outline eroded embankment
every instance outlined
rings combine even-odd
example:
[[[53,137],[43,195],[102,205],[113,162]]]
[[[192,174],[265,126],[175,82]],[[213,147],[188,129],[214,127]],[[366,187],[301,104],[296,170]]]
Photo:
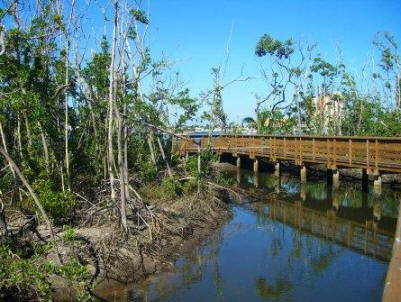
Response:
[[[193,194],[149,206],[149,217],[141,223],[140,218],[135,216],[133,211],[129,214],[130,230],[127,235],[121,231],[118,225],[111,221],[98,221],[96,225],[75,228],[75,239],[72,245],[63,245],[59,250],[64,259],[71,257],[77,258],[89,267],[97,286],[94,293],[102,297],[102,288],[109,286],[110,282],[119,282],[126,283],[138,281],[150,275],[166,269],[172,265],[177,257],[193,244],[197,244],[206,237],[216,228],[227,221],[230,216],[230,210],[224,200],[225,196],[224,192],[206,190],[207,192],[200,194]],[[55,277],[52,281],[55,291],[54,298],[58,301],[74,301],[75,297],[71,293],[71,289],[65,281]],[[55,254],[47,256],[56,262]],[[59,237],[63,237],[60,232]]]

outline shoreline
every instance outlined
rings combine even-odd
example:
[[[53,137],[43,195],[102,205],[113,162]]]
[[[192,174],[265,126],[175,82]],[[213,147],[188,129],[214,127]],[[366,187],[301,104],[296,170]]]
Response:
[[[162,210],[175,220],[166,222],[166,226],[159,226],[160,230],[153,230],[154,234],[147,238],[139,238],[146,236],[146,231],[138,234],[129,234],[126,240],[119,240],[114,237],[119,236],[119,230],[107,227],[76,228],[77,238],[83,238],[87,241],[91,242],[92,252],[95,251],[97,262],[96,264],[88,248],[84,246],[75,246],[75,255],[88,265],[91,272],[95,277],[96,285],[92,292],[95,298],[105,299],[106,293],[112,285],[121,284],[125,285],[142,281],[160,272],[166,271],[172,267],[176,259],[190,249],[204,240],[214,231],[226,223],[232,216],[231,210],[228,205],[228,201],[216,197],[221,192],[213,192],[191,197],[195,197],[193,201],[186,204],[184,200],[176,200],[173,204],[165,206]],[[71,288],[62,280],[53,280],[54,291],[53,300],[61,302],[75,301],[75,295],[71,293]],[[106,241],[111,242],[110,249],[103,249]]]

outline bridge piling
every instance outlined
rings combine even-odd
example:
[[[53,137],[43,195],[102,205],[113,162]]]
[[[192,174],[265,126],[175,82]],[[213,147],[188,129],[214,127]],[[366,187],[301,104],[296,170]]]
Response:
[[[301,183],[300,188],[300,196],[302,201],[305,202],[306,200],[306,183]]]
[[[302,165],[300,171],[301,184],[302,183],[306,183],[307,181],[307,169],[305,165]]]
[[[259,188],[259,174],[260,173],[256,172],[254,174],[254,186],[255,188]]]
[[[369,180],[367,172],[367,169],[362,169],[362,192],[363,192],[367,193],[369,190],[368,183],[369,185]]]
[[[281,176],[280,175],[280,163],[278,162],[277,161],[274,165],[274,175],[277,177]]]
[[[338,169],[334,169],[333,172],[333,185],[334,189],[338,189],[340,186],[340,174]]]
[[[326,173],[327,183],[328,187],[331,187],[333,183],[333,170],[331,169],[327,169],[327,173],[326,171],[327,175]]]
[[[256,174],[259,170],[259,160],[256,158],[255,157],[253,164],[253,170]]]
[[[237,156],[236,161],[236,165],[239,170],[241,167],[241,157],[239,156]]]
[[[374,186],[374,194],[378,196],[380,196],[382,192],[382,180],[380,175],[375,175]]]

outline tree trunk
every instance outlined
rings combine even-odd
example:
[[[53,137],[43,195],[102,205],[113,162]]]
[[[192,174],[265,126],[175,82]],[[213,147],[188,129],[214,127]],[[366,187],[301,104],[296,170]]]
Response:
[[[171,177],[173,176],[171,171],[170,166],[166,158],[163,148],[161,141],[159,137],[157,137],[157,140],[159,148],[161,154],[163,159],[165,162],[169,176]]]
[[[128,188],[129,183],[128,168],[128,131],[125,117],[127,116],[127,104],[124,104],[123,116],[124,116],[123,140],[124,146],[124,175],[126,186],[125,185],[126,191],[126,197],[128,201],[130,199],[129,190],[129,186]]]
[[[153,136],[151,131],[148,131],[147,134],[147,142],[149,147],[151,158],[152,161],[154,165],[156,170],[157,170],[157,165],[154,150],[153,146],[152,139]]]
[[[198,164],[198,185],[197,192],[199,195],[200,191],[200,185],[201,169],[201,151],[200,142],[197,146]]]
[[[18,150],[20,157],[21,160],[23,160],[23,152],[22,148],[21,131],[21,125],[20,116],[18,113],[17,118],[17,134]]]
[[[118,133],[117,137],[118,153],[119,176],[120,182],[120,207],[121,225],[124,231],[126,232],[128,231],[126,215],[126,194],[127,188],[126,179],[125,174],[126,176],[125,170],[124,172],[125,167],[122,148],[123,148],[122,140],[123,132],[123,122],[121,116],[118,115]],[[116,111],[118,110],[116,107]]]
[[[64,109],[65,113],[64,119],[64,129],[65,151],[65,165],[66,181],[68,190],[72,189],[71,188],[70,177],[69,152],[68,135],[69,122],[68,107],[68,89],[66,89],[65,92],[65,99],[64,103],[65,107]],[[66,67],[65,76],[65,85],[68,85],[69,81],[69,43],[68,36],[66,36],[66,50],[65,69]]]
[[[0,122],[0,133],[3,147],[6,153],[8,154],[7,147],[6,139],[4,133],[1,121]],[[15,173],[12,165],[10,161],[9,162],[10,169],[11,171],[13,176],[15,177]]]
[[[115,201],[114,179],[113,162],[114,162],[113,155],[113,111],[114,89],[114,76],[115,62],[117,39],[118,17],[118,1],[114,1],[114,16],[113,37],[113,41],[111,59],[109,78],[109,104],[108,129],[108,168],[110,183],[111,193],[111,197],[112,201]]]
[[[27,149],[31,149],[32,147],[32,139],[29,123],[28,119],[25,112],[23,113],[25,122],[26,129],[28,140],[28,146],[29,148]]]
[[[48,148],[45,135],[43,131],[43,129],[39,121],[38,124],[40,131],[41,143],[42,141],[44,156],[45,160],[46,170],[48,174],[50,173],[49,162],[49,155]]]
[[[26,187],[35,203],[35,204],[42,216],[50,233],[51,239],[56,243],[55,238],[52,226],[50,220],[47,215],[37,196],[30,185],[25,177],[13,160],[11,158],[7,152],[7,151],[0,147],[0,152],[6,159],[10,164],[10,166],[16,173],[25,187]]]

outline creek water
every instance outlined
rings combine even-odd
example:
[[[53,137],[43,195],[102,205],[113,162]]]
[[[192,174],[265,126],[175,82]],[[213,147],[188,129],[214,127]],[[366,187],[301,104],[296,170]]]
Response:
[[[357,182],[343,180],[339,189],[335,190],[321,177],[308,179],[308,184],[301,185],[296,174],[283,172],[279,178],[268,172],[255,174],[247,170],[241,170],[231,176],[252,198],[239,205],[233,205],[233,218],[190,252],[179,257],[172,269],[152,277],[142,283],[111,289],[102,296],[110,301],[351,301],[380,301],[391,251],[400,191],[384,185],[382,195],[378,199],[373,193],[363,194]]]

